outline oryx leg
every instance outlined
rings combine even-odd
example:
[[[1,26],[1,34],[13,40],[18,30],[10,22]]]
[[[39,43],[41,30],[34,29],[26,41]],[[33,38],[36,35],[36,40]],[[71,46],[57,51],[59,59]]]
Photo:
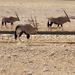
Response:
[[[23,33],[21,33],[23,32],[19,29],[16,30],[17,38],[19,38],[20,43],[21,42],[20,37]]]
[[[59,23],[58,26],[56,27],[59,27]]]
[[[53,23],[52,21],[49,25],[50,29],[51,30],[52,30],[51,27]]]
[[[50,24],[48,22],[48,29],[49,27],[48,31],[50,29],[51,31],[51,27],[53,23],[52,21]]]
[[[49,20],[47,23],[47,27],[49,27]]]
[[[6,28],[8,28],[6,24],[6,21],[5,24]]]
[[[2,20],[2,25],[4,25],[4,22]]]
[[[62,27],[61,23],[60,25],[59,23],[57,27],[61,28]],[[61,27],[59,26],[61,25]]]
[[[57,25],[56,31],[59,27],[59,24],[55,24]]]
[[[49,25],[51,27],[53,23],[52,21]]]
[[[20,43],[21,41],[21,39],[20,38],[23,33],[23,32],[24,31],[20,32],[19,37]]]
[[[61,26],[62,27],[63,27],[62,23]]]
[[[30,34],[25,33],[27,38],[27,43],[29,44],[30,39],[28,38],[30,38]]]
[[[4,22],[2,20],[2,24],[1,27],[1,29],[3,25],[4,27]]]
[[[13,23],[10,24],[13,25]]]
[[[63,25],[61,23],[62,31],[63,29]]]
[[[13,23],[11,23],[11,30],[13,27]]]

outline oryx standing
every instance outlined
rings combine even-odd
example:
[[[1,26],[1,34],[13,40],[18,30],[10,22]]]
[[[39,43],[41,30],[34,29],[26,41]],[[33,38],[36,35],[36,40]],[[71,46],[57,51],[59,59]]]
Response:
[[[31,34],[33,34],[37,33],[38,27],[37,29],[37,25],[36,16],[35,19],[35,23],[34,20],[32,18],[31,16],[31,18],[32,20],[31,20],[33,24],[33,26],[30,24],[23,24],[25,25],[19,24],[20,25],[16,26],[15,31],[15,40],[16,40],[18,36],[20,41],[21,41],[20,38],[23,33],[25,33],[27,37],[27,39],[29,39]]]
[[[12,26],[14,22],[19,21],[20,21],[20,20],[17,13],[15,11],[15,13],[17,17],[11,17],[13,16],[7,17],[2,18],[2,25],[6,24],[5,25],[7,28],[6,23],[11,23]]]
[[[53,23],[57,25],[59,25],[56,27],[59,27],[60,24],[62,28],[63,26],[63,24],[67,22],[70,22],[70,20],[66,12],[64,11],[66,10],[63,10],[66,15],[67,16],[62,16],[55,18],[54,17],[48,18],[47,27],[51,27]]]

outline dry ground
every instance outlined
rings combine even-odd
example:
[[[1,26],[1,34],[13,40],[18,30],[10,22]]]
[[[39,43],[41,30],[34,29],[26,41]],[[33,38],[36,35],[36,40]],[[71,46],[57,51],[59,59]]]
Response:
[[[74,42],[73,44],[70,44],[62,43],[59,41],[59,38],[57,38],[58,40],[57,40],[58,42],[56,43],[50,43],[50,41],[48,42],[45,38],[44,42],[36,42],[36,41],[28,43],[29,42],[21,43],[0,43],[0,75],[75,75],[75,42],[75,38],[74,41],[72,36],[73,43]],[[50,17],[57,17],[62,15],[63,16],[65,15],[61,9],[62,7],[67,12],[69,16],[74,16],[75,14],[75,1],[66,1],[44,0],[11,0],[0,0],[0,22],[1,24],[1,19],[5,16],[15,16],[14,12],[12,11],[16,11],[18,14],[20,18],[20,20],[19,22],[15,22],[14,24],[13,31],[15,27],[15,26],[19,24],[23,24],[28,23],[28,19],[30,19],[30,16],[34,17],[36,16],[39,23],[39,27],[46,27],[47,19],[45,18]],[[65,27],[68,28],[70,31],[70,28],[73,28],[74,31],[75,27],[75,20],[73,19],[71,19],[71,23],[65,23],[64,25],[64,29]],[[1,28],[0,26],[0,30],[10,30],[11,26],[9,23],[8,26],[10,28],[6,29],[5,27]],[[71,36],[68,37],[64,36],[64,39],[61,41],[66,40]],[[50,40],[53,40],[53,36],[52,36]],[[25,37],[24,39],[26,40]],[[65,38],[66,37],[66,39]]]

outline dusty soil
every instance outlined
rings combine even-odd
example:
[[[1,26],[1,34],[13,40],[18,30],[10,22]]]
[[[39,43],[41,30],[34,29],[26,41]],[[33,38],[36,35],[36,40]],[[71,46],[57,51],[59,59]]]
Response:
[[[64,36],[64,38],[60,36],[58,36],[56,37],[56,36],[50,36],[50,35],[48,37],[50,36],[51,38],[49,38],[49,40],[46,39],[43,39],[44,37],[40,38],[40,41],[34,39],[31,41],[31,39],[30,39],[30,42],[27,42],[26,36],[24,39],[26,40],[25,42],[22,43],[15,43],[15,42],[5,42],[5,43],[0,42],[0,75],[75,75],[75,38],[73,39],[73,37],[75,37],[74,35],[73,36],[69,36],[67,35],[67,36]],[[28,19],[30,19],[30,16],[32,16],[34,18],[35,16],[37,17],[37,20],[39,24],[38,27],[40,28],[40,27],[43,27],[46,28],[47,26],[46,26],[46,23],[47,23],[47,17],[58,17],[58,16],[65,16],[65,14],[63,12],[61,8],[63,8],[67,13],[69,16],[75,16],[75,1],[56,1],[54,0],[52,1],[52,0],[41,0],[39,1],[39,0],[12,0],[10,1],[10,0],[0,0],[0,23],[1,23],[1,20],[5,16],[9,17],[9,16],[15,16],[14,11],[16,11],[18,14],[20,18],[20,21],[18,21],[14,23],[13,29],[11,29],[11,25],[10,24],[7,24],[9,28],[7,29],[5,28],[5,26],[2,27],[2,28],[0,27],[0,30],[15,30],[15,26],[19,24],[25,24],[25,23],[28,23]],[[70,30],[70,29],[72,30],[73,29],[74,30],[75,29],[75,20],[74,19],[71,19],[71,23],[68,23],[68,22],[63,25],[64,26],[64,29],[67,28],[67,30]],[[68,41],[68,39],[70,38],[70,41],[71,43],[64,43],[63,41],[65,40],[67,40],[66,42]],[[60,38],[59,37],[63,38],[63,39],[61,39],[61,41],[59,40]],[[52,40],[57,41],[57,42],[52,42]],[[54,38],[58,39],[58,40],[54,40]],[[0,39],[2,39],[0,34]],[[53,26],[56,26],[56,25],[53,25]],[[3,40],[5,37],[3,37]],[[43,39],[43,42],[41,40]],[[65,37],[67,38],[65,39]],[[71,40],[72,39],[72,41]]]
[[[3,75],[61,75],[59,74],[64,75],[74,75],[75,73],[75,44],[60,44],[62,43],[56,44],[51,44],[51,43],[43,45],[39,43],[40,44],[36,44],[32,43],[30,44],[22,43],[24,44],[6,43],[1,43],[0,46],[0,74]]]

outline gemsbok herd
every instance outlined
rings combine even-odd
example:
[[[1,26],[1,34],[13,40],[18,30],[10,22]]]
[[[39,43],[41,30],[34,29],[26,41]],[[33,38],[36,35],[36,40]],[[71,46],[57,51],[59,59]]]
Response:
[[[29,39],[31,34],[36,34],[38,30],[37,22],[36,17],[33,19],[32,16],[30,21],[33,23],[29,24],[20,24],[16,26],[15,31],[15,41],[18,37],[20,40],[20,36],[24,33],[26,34],[27,39]],[[46,19],[48,19],[47,26],[48,28],[52,28],[50,27],[54,24],[53,23],[57,25],[57,27],[61,26],[63,29],[63,24],[67,22],[70,22],[70,19],[68,15],[64,9],[62,9],[65,14],[65,16],[60,16],[56,18],[54,17],[50,17]],[[19,21],[20,21],[20,19],[17,13],[15,11],[16,17],[6,17],[2,18],[2,27],[5,23],[6,28],[8,28],[6,24],[9,23],[11,23],[11,27],[12,26],[14,22]]]

